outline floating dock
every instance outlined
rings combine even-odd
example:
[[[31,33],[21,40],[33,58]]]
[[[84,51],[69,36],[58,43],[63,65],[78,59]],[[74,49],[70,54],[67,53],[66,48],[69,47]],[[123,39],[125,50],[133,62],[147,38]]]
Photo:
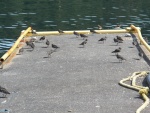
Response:
[[[140,94],[136,91],[120,86],[119,81],[124,78],[133,74],[131,73],[142,71],[149,71],[149,48],[138,32],[139,28],[135,29],[136,27],[132,26],[126,29],[114,30],[97,30],[98,34],[94,34],[88,31],[90,30],[80,31],[76,31],[87,35],[88,42],[83,46],[79,44],[84,41],[82,37],[76,37],[73,33],[73,31],[67,31],[61,35],[57,31],[51,32],[36,32],[36,34],[31,34],[31,27],[22,32],[20,36],[14,45],[13,49],[1,57],[0,81],[0,85],[6,88],[10,93],[7,98],[3,98],[0,92],[0,109],[5,109],[11,113],[69,113],[67,112],[76,113],[134,113],[143,104],[143,100]],[[119,48],[120,46],[122,51],[117,53],[126,59],[120,62],[112,51]],[[33,49],[24,43],[34,37],[36,37],[35,48]],[[123,43],[115,43],[113,39],[119,36],[123,39]],[[139,77],[137,83],[142,86],[144,85],[144,77]],[[148,113],[150,110],[150,106],[147,106],[141,113]],[[60,47],[55,50],[51,46],[52,43]],[[104,37],[107,37],[106,41],[102,42],[98,40]],[[140,50],[144,55],[141,59],[138,54]],[[41,36],[45,36],[45,40],[41,41],[39,40]],[[46,39],[51,43],[47,48]],[[137,45],[132,44],[133,40],[137,40]],[[23,49],[23,53],[17,53],[22,47]],[[52,51],[50,56],[47,54]]]

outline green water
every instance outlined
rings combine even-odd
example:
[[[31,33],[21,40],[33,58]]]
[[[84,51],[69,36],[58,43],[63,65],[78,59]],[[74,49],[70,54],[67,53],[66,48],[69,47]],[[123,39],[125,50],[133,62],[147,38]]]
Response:
[[[6,52],[13,44],[20,34],[21,30],[27,29],[30,26],[39,31],[55,31],[59,29],[66,30],[74,30],[97,29],[98,24],[102,25],[104,29],[110,29],[114,28],[117,24],[121,24],[123,28],[127,27],[133,24],[136,26],[141,27],[142,31],[142,35],[144,36],[150,37],[150,29],[149,31],[150,23],[150,1],[148,0],[92,0],[11,0],[13,1],[7,0],[1,0],[0,3],[0,56]]]

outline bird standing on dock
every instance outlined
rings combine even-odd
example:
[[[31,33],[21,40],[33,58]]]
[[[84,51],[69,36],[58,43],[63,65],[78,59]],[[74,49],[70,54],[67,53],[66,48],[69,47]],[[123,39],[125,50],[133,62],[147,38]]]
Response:
[[[120,63],[121,62],[124,60],[127,60],[125,58],[118,54],[116,54],[116,56]]]
[[[65,32],[63,30],[59,29],[58,30],[59,34],[63,34]]]
[[[4,97],[6,98],[6,95],[9,94],[10,94],[6,89],[0,86],[0,92],[2,92]]]
[[[31,33],[33,34],[37,34],[36,31],[36,30],[31,29]]]
[[[143,59],[143,53],[140,49],[138,54],[140,58],[139,57],[139,61],[142,57]]]
[[[90,29],[90,32],[93,34],[97,34],[99,33],[94,30]]]
[[[49,47],[50,43],[48,39],[47,38],[46,43],[47,47]]]
[[[123,41],[123,40],[120,36],[116,36],[118,40]]]
[[[88,36],[84,34],[80,34],[80,36],[84,39],[88,37]]]
[[[31,47],[32,49],[33,51],[35,47],[35,46],[33,42],[29,41],[26,41],[26,45]]]
[[[116,54],[116,55],[121,51],[121,47],[119,47],[119,48],[114,50],[114,51],[111,52]]]
[[[77,38],[81,35],[77,32],[75,31],[74,30],[73,34],[76,35]]]
[[[86,39],[85,39],[82,43],[78,44],[83,46],[83,49],[88,40]]]
[[[19,54],[23,54],[24,50],[25,49],[21,48],[19,50]]]
[[[114,37],[114,42],[117,43],[118,46],[118,43],[123,43],[123,41],[119,40],[115,38]]]
[[[53,47],[56,51],[56,49],[61,48],[57,46],[58,45],[52,44],[52,49]]]
[[[37,41],[37,37],[31,37],[31,40],[29,41],[36,42]]]
[[[98,42],[103,42],[104,43],[106,41],[107,37],[106,36],[98,40]]]
[[[132,43],[133,47],[137,45],[137,44],[136,40],[133,40]]]
[[[43,36],[38,40],[43,41],[46,39],[45,36]]]

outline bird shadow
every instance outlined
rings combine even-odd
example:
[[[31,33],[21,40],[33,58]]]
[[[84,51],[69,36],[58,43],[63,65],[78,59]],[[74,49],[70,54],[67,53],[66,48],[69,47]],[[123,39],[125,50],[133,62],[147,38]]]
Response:
[[[137,99],[141,99],[142,97],[138,95],[133,98]]]
[[[28,52],[32,52],[34,50],[27,50]]]
[[[119,46],[117,45],[108,45],[111,46]]]
[[[127,48],[135,48],[131,46],[129,47]]]
[[[145,77],[142,82],[142,84],[144,87],[148,87],[149,86],[147,82],[147,78]]]
[[[141,60],[138,58],[132,58],[135,60]]]
[[[47,47],[43,46],[45,47],[40,47],[43,48],[49,48]]]
[[[115,55],[109,55],[112,56],[117,56]]]
[[[42,57],[45,58],[51,58],[49,57]]]
[[[19,53],[15,54],[18,55],[22,55]]]
[[[0,98],[6,98],[8,97],[0,96]]]
[[[68,39],[77,39],[79,37],[71,37]]]
[[[121,62],[110,62],[113,63],[123,63]]]
[[[105,44],[102,42],[98,42],[98,44]]]
[[[80,48],[85,48],[83,47],[77,47]]]

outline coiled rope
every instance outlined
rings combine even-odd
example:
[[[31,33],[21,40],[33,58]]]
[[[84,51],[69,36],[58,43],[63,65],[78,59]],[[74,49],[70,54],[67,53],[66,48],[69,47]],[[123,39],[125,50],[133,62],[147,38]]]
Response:
[[[136,113],[140,113],[144,108],[145,110],[146,105],[147,107],[149,103],[149,100],[148,96],[149,88],[148,87],[140,86],[136,85],[136,81],[137,77],[147,76],[149,72],[150,71],[142,71],[140,72],[135,72],[131,75],[133,76],[130,76],[121,80],[119,83],[121,85],[125,87],[139,91],[139,93],[145,101],[136,111]],[[129,84],[123,83],[127,81],[131,81],[131,85]]]

